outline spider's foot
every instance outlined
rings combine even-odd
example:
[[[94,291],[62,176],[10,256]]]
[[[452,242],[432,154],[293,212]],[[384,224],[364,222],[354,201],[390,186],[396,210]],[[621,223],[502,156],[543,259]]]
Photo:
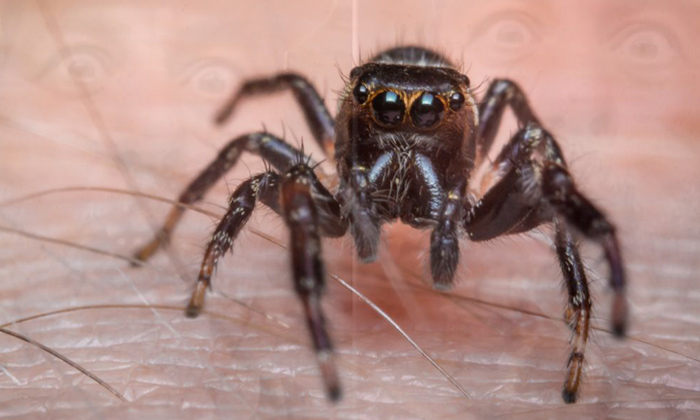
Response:
[[[363,238],[358,235],[355,240],[356,250],[359,260],[364,264],[367,264],[375,262],[377,258],[378,248],[378,241],[376,241],[372,238],[368,239]]]
[[[142,263],[150,259],[160,246],[160,240],[156,238],[141,248],[136,251],[133,255],[130,264],[133,267],[138,267],[142,265]]]
[[[579,389],[581,384],[584,356],[582,352],[575,351],[571,354],[568,365],[568,371],[567,378],[562,393],[562,397],[565,403],[571,404],[576,402]]]
[[[628,307],[627,302],[623,294],[616,294],[614,298],[613,304],[612,315],[612,328],[614,336],[618,338],[622,338],[626,335],[627,323]]]
[[[208,282],[199,280],[196,285],[195,290],[186,309],[185,313],[188,318],[195,318],[200,314],[203,307],[205,294],[207,287]]]
[[[201,312],[201,308],[193,305],[191,302],[187,307],[185,313],[187,318],[194,318],[198,317]]]
[[[169,244],[170,236],[169,229],[163,228],[151,241],[136,251],[133,255],[131,265],[135,267],[143,265],[142,263],[150,259],[160,248],[165,247]]]
[[[219,126],[224,124],[231,116],[236,106],[240,100],[240,95],[236,94],[235,96],[231,97],[227,103],[217,112],[214,119],[214,123]]]
[[[576,402],[577,398],[577,393],[573,391],[569,390],[565,388],[562,392],[562,397],[565,403],[568,404],[572,404]]]
[[[340,384],[338,377],[333,355],[331,350],[322,350],[317,353],[317,358],[326,389],[329,400],[333,402],[339,401],[341,399],[342,395]]]

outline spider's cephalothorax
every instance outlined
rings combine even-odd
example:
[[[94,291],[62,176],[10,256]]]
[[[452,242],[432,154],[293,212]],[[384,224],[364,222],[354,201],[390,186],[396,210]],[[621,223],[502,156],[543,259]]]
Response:
[[[624,335],[626,312],[623,265],[614,229],[603,214],[577,190],[558,145],[537,119],[520,88],[510,80],[494,80],[478,106],[470,91],[469,80],[441,55],[421,47],[397,47],[384,52],[351,71],[335,122],[314,87],[300,75],[288,73],[246,81],[218,115],[217,122],[224,122],[243,98],[285,89],[291,90],[303,111],[317,143],[336,159],[340,187],[334,196],[317,178],[310,158],[281,139],[266,132],[242,135],[232,140],[178,198],[183,205],[195,202],[237,161],[243,151],[258,154],[274,168],[244,181],[232,194],[229,207],[207,246],[194,293],[187,309],[188,316],[198,316],[217,261],[228,250],[260,200],[283,217],[290,230],[293,275],[297,293],[301,299],[323,377],[331,399],[340,397],[340,387],[319,301],[325,280],[320,237],[341,237],[350,228],[359,258],[369,262],[376,257],[382,223],[398,219],[412,226],[431,230],[430,265],[434,286],[445,289],[452,285],[459,257],[459,238],[482,241],[503,235],[524,232],[545,223],[554,223],[556,250],[569,296],[564,318],[575,333],[562,396],[567,403],[575,402],[580,387],[585,349],[590,325],[591,303],[586,276],[575,239],[580,234],[601,244],[610,268],[609,283],[615,293],[612,315],[613,330],[618,337]],[[485,161],[507,105],[518,118],[520,128],[492,162]],[[175,206],[154,239],[136,253],[135,259],[146,260],[160,247],[166,244],[186,207]],[[487,178],[491,180],[488,190],[469,188],[470,173],[485,164]]]

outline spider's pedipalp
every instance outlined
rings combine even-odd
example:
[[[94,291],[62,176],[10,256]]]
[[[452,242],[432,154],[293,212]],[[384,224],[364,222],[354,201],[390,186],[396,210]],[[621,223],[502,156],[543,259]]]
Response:
[[[271,77],[250,79],[245,81],[218,113],[215,120],[216,124],[222,124],[229,119],[241,101],[246,98],[268,94],[284,90],[290,90],[293,94],[303,113],[316,141],[327,154],[331,156],[334,128],[334,121],[315,87],[304,77],[295,73],[281,73]]]

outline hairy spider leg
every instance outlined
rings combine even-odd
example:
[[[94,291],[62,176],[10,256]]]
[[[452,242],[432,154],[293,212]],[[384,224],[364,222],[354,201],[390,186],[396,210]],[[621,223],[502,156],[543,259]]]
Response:
[[[215,120],[218,125],[222,124],[230,118],[241,100],[249,97],[268,94],[288,89],[292,91],[295,99],[299,105],[315,140],[328,156],[333,156],[334,140],[334,121],[322,99],[313,85],[302,76],[294,73],[281,73],[270,77],[258,78],[245,81],[218,113]]]
[[[566,403],[574,403],[579,392],[582,380],[582,372],[584,360],[584,355],[589,333],[592,302],[590,296],[587,279],[582,261],[578,251],[578,247],[571,234],[563,222],[559,218],[555,218],[555,245],[562,272],[566,281],[566,287],[569,297],[569,301],[565,313],[565,319],[574,332],[574,337],[572,341],[572,348],[567,365],[567,378],[562,391],[562,396]]]
[[[380,225],[381,221],[377,211],[377,207],[373,199],[373,194],[376,189],[375,184],[378,180],[388,177],[391,173],[391,162],[394,157],[387,153],[371,168],[356,166],[351,169],[351,175],[346,188],[341,182],[341,191],[342,199],[351,222],[350,227],[357,254],[361,261],[365,263],[373,262],[376,258],[380,234]]]
[[[468,180],[463,176],[463,169],[459,168],[461,161],[455,161],[448,171],[447,183],[450,187],[445,194],[436,225],[431,234],[430,247],[430,264],[434,287],[441,290],[448,290],[453,287],[455,274],[460,255],[459,244],[464,206],[464,197]],[[417,166],[419,172],[424,171],[424,165]],[[430,179],[430,174],[426,173],[422,179]]]
[[[477,156],[476,161],[477,166],[481,165],[488,154],[492,146],[496,135],[501,124],[502,117],[507,106],[510,106],[516,117],[519,124],[533,123],[542,126],[532,110],[524,93],[517,84],[509,80],[499,79],[491,83],[483,99],[478,105],[479,115],[479,123],[476,135],[477,142],[476,149]]]
[[[540,163],[534,181],[539,181],[548,204],[567,220],[568,224],[587,237],[599,242],[603,249],[610,268],[609,285],[615,294],[612,313],[612,329],[617,336],[623,336],[626,328],[627,308],[625,297],[625,278],[620,250],[614,227],[598,209],[582,194],[576,189],[572,178],[568,171],[561,149],[552,136],[544,130],[532,111],[521,89],[514,82],[507,80],[496,80],[491,85],[480,108],[482,123],[480,134],[484,135],[483,144],[491,146],[495,132],[493,121],[500,121],[506,104],[510,104],[516,115],[520,124],[525,127],[521,132],[523,136],[516,135],[503,149],[493,165],[497,172],[502,175],[511,170],[521,158],[530,159],[533,153],[540,154],[534,160]],[[530,217],[509,233],[521,232],[534,227],[546,220],[546,206],[540,205]],[[482,148],[484,156],[488,152],[487,148]]]
[[[503,149],[493,164],[492,170],[500,176],[499,180],[485,192],[482,198],[465,213],[464,224],[470,239],[477,241],[489,240],[500,235],[523,232],[546,222],[556,221],[557,236],[555,240],[558,255],[569,294],[566,318],[575,333],[574,344],[568,366],[569,370],[562,395],[566,403],[574,403],[580,387],[585,345],[588,337],[590,310],[587,282],[576,244],[570,237],[569,229],[573,228],[587,237],[599,242],[603,248],[610,268],[610,284],[615,294],[612,323],[615,335],[624,336],[626,305],[624,297],[624,277],[621,258],[613,227],[596,207],[575,188],[558,145],[551,135],[543,129],[531,111],[519,87],[510,81],[498,80],[491,85],[484,102],[483,123],[487,128],[479,130],[485,137],[477,140],[491,146],[495,132],[490,121],[499,121],[507,103],[512,105],[520,123],[524,126]],[[488,152],[488,148],[481,148],[482,160]]]
[[[284,179],[281,188],[281,201],[284,219],[290,231],[290,243],[295,289],[303,304],[309,330],[311,334],[314,347],[329,398],[335,402],[341,395],[340,386],[334,362],[331,342],[325,327],[325,321],[320,302],[325,283],[325,272],[321,254],[321,244],[318,212],[312,186],[315,178],[313,171],[306,164],[299,164],[283,175]]]
[[[229,170],[236,164],[241,154],[245,151],[259,155],[276,169],[280,171],[286,171],[296,162],[303,157],[302,152],[279,138],[267,133],[259,132],[240,136],[230,141],[196,178],[183,190],[178,199],[179,203],[190,204],[200,201],[211,187]],[[163,225],[151,241],[139,249],[134,255],[135,260],[146,261],[160,248],[168,244],[173,231],[180,220],[186,209],[181,206],[174,206],[170,211]]]
[[[187,317],[196,317],[203,307],[206,290],[210,287],[213,274],[219,260],[230,249],[238,235],[249,219],[258,200],[282,215],[290,231],[290,243],[295,289],[304,307],[307,322],[329,398],[336,400],[340,397],[340,386],[333,358],[331,342],[325,327],[325,320],[319,303],[325,283],[325,273],[321,256],[321,237],[324,231],[336,232],[340,237],[347,229],[347,222],[340,219],[340,206],[318,180],[311,167],[303,162],[291,167],[282,175],[269,171],[251,178],[241,184],[232,194],[228,210],[215,230],[205,252],[195,289],[186,311]],[[331,226],[322,228],[323,219]],[[338,213],[328,213],[330,209],[336,209]]]
[[[269,171],[250,178],[237,187],[231,196],[228,209],[216,228],[208,244],[203,258],[194,292],[186,310],[187,317],[197,317],[202,310],[206,290],[211,287],[211,279],[220,258],[231,249],[234,241],[251,216],[258,199],[273,209],[279,209],[279,191],[280,179],[277,173]]]
[[[532,147],[542,145],[545,131],[533,124],[517,133],[511,141],[511,150],[516,150],[520,152],[515,159],[509,158],[501,162],[497,161],[493,163],[507,172],[468,212],[465,218],[465,226],[470,239],[476,241],[485,241],[502,235],[522,232],[554,219],[558,220],[543,191],[541,168],[542,162],[532,161]],[[569,295],[569,302],[566,313],[566,319],[569,324],[574,326],[574,343],[568,365],[568,371],[562,396],[565,402],[574,403],[581,385],[585,343],[588,337],[590,310],[590,300],[587,295],[588,289],[586,276],[582,270],[577,270],[582,264],[575,241],[562,242],[571,235],[564,223],[557,223],[557,236],[555,240],[557,247],[557,253]],[[585,295],[580,293],[582,289],[586,291]]]

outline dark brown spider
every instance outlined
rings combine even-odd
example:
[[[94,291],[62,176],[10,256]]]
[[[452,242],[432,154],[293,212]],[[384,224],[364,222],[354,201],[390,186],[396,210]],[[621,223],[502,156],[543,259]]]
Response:
[[[610,268],[609,283],[615,294],[612,313],[612,329],[617,336],[624,336],[627,310],[624,295],[625,281],[620,251],[613,227],[603,214],[576,188],[557,142],[543,127],[531,109],[521,89],[512,80],[494,80],[480,105],[470,91],[469,80],[441,55],[422,47],[397,47],[380,53],[369,62],[353,69],[340,100],[340,110],[335,122],[314,87],[302,76],[290,73],[246,81],[218,116],[217,123],[225,122],[242,98],[290,89],[301,107],[316,141],[336,160],[340,185],[334,196],[319,180],[309,157],[274,135],[265,132],[243,135],[232,140],[178,198],[181,203],[189,204],[200,200],[209,188],[235,164],[243,151],[258,154],[274,168],[244,181],[232,194],[229,207],[207,246],[194,292],[187,309],[187,317],[197,317],[203,305],[205,293],[219,258],[224,255],[252,214],[258,199],[283,217],[291,232],[290,243],[295,288],[302,302],[322,374],[331,400],[340,398],[340,389],[320,302],[325,279],[320,237],[342,237],[349,227],[360,259],[366,263],[375,259],[382,224],[397,219],[416,228],[431,229],[430,264],[434,287],[445,290],[452,286],[459,255],[459,239],[465,236],[474,241],[484,241],[503,235],[525,232],[550,221],[554,224],[556,249],[569,297],[564,318],[575,333],[562,395],[565,402],[574,403],[580,388],[585,348],[590,328],[591,302],[586,276],[574,235],[579,233],[601,245]],[[468,188],[471,173],[486,161],[506,106],[511,106],[521,127],[489,167],[492,186],[477,198]],[[185,208],[174,206],[156,237],[136,253],[136,259],[145,260],[168,241]]]

